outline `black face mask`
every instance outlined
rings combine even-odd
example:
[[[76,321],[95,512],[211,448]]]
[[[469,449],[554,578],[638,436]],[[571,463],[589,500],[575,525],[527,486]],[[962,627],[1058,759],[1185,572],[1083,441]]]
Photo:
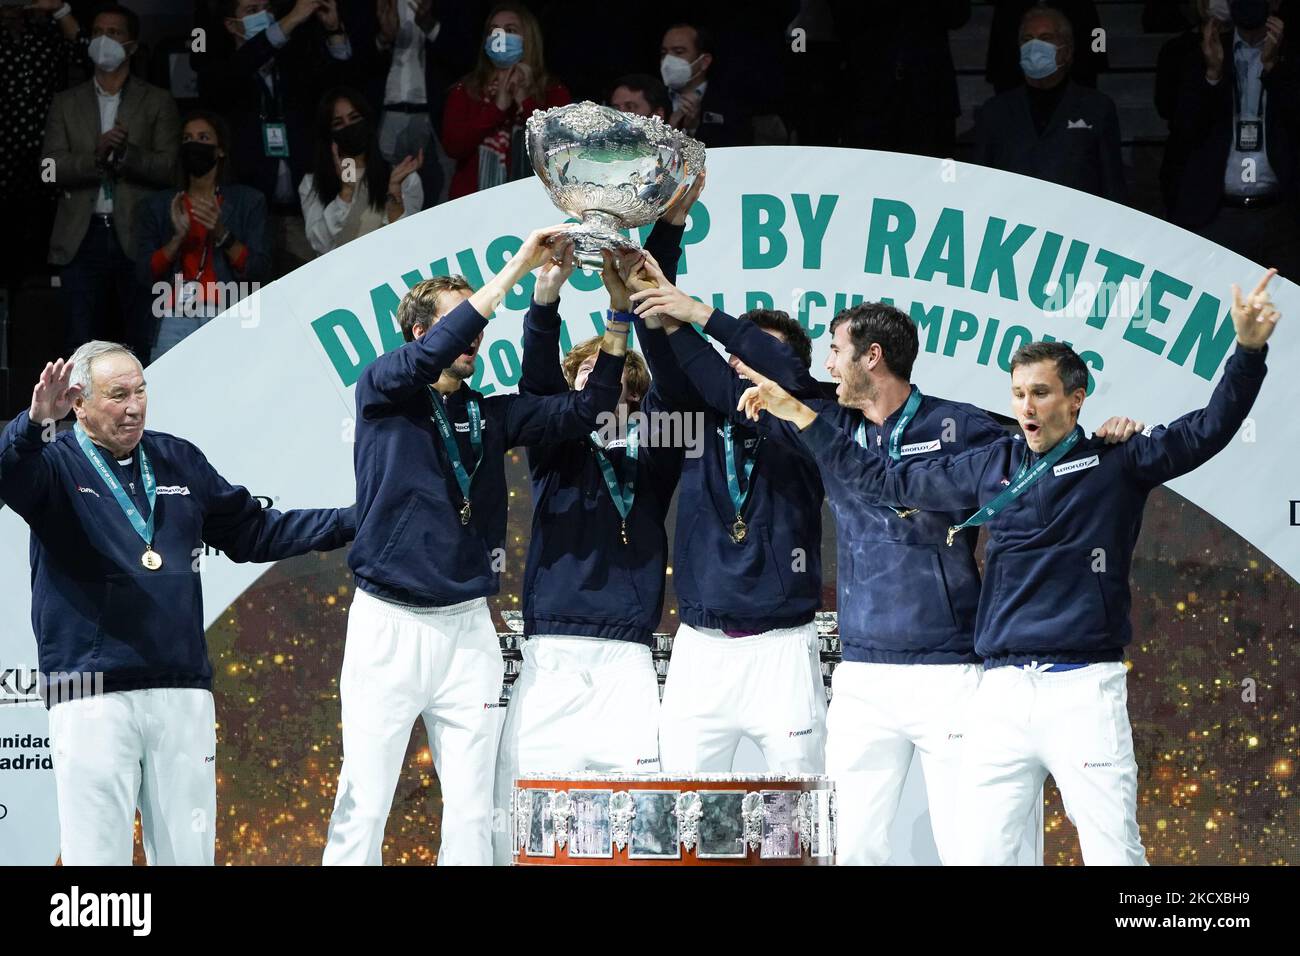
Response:
[[[217,162],[217,148],[215,144],[204,143],[197,141],[189,141],[181,144],[180,151],[180,159],[183,170],[189,177],[200,177],[205,175],[214,168]]]
[[[1269,15],[1269,0],[1231,0],[1229,7],[1233,23],[1237,26],[1248,30],[1252,30],[1264,25]]]
[[[364,118],[349,125],[333,130],[331,136],[341,155],[354,158],[364,155],[370,142],[371,137],[368,123]]]

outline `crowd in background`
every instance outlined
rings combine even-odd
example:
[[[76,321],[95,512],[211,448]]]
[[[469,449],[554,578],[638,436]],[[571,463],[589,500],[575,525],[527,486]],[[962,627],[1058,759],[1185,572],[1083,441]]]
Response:
[[[742,4],[601,2],[484,3],[410,0],[196,0],[190,32],[143,46],[141,18],[127,4],[38,0],[0,8],[0,194],[3,285],[12,293],[34,277],[58,276],[63,355],[91,337],[125,341],[140,355],[156,358],[231,303],[224,296],[271,280],[344,243],[443,201],[531,175],[521,132],[532,110],[587,99],[661,119],[713,146],[792,143],[879,149],[963,159],[1065,185],[1122,203],[1129,199],[1119,110],[1097,81],[1110,68],[1094,0],[993,0],[985,76],[995,93],[978,107],[973,132],[958,142],[959,86],[950,45],[972,18],[971,0],[795,0]],[[1169,125],[1159,175],[1162,209],[1168,219],[1300,281],[1300,76],[1286,33],[1297,0],[1147,0],[1142,25],[1153,32],[1174,34],[1158,54],[1154,106]]]

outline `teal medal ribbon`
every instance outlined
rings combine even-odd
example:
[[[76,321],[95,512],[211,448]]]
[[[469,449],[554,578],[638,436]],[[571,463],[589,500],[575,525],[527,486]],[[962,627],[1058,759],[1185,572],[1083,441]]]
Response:
[[[890,460],[896,462],[901,459],[901,446],[904,430],[919,408],[923,397],[918,388],[913,384],[910,394],[896,423],[890,434],[888,452]],[[855,439],[862,448],[867,449],[866,423],[864,419],[858,423]],[[920,511],[915,508],[906,508],[902,509],[894,509],[899,518],[906,518]]]
[[[1076,430],[1067,436],[1030,468],[1028,449],[1016,474],[1008,486],[991,501],[959,525],[949,527],[947,534],[947,545],[952,546],[957,533],[969,527],[977,527],[990,520],[1027,489],[1071,450],[1077,442],[1081,432]]]
[[[472,480],[483,460],[482,421],[477,401],[471,398],[466,403],[469,419],[469,437],[476,459],[473,472],[466,471],[451,425],[436,389],[429,385],[430,398],[433,411],[432,417],[441,436],[462,494],[463,503],[459,513],[461,526],[468,525],[471,515],[470,490]]]
[[[156,480],[142,441],[136,446],[135,453],[139,455],[143,488],[151,511],[147,520],[143,518],[79,422],[74,428],[74,433],[81,450],[100,476],[136,532],[146,544],[146,549],[141,558],[142,565],[147,569],[153,571],[160,569],[163,563],[161,556],[151,548],[155,526]]]
[[[745,542],[749,528],[742,517],[743,510],[752,489],[751,476],[756,462],[757,452],[746,460],[741,467],[737,467],[737,450],[732,431],[732,422],[728,419],[723,426],[723,434],[726,464],[726,476],[731,500],[735,511],[736,519],[730,530],[732,541],[738,544]],[[743,468],[745,486],[743,492],[740,486],[739,475]]]
[[[623,466],[626,479],[621,485],[607,456],[599,434],[594,430],[590,434],[595,454],[611,498],[621,518],[621,529],[620,533],[623,544],[629,544],[627,532],[627,518],[634,503],[637,461],[639,453],[639,444],[637,422],[633,421],[629,426]]]

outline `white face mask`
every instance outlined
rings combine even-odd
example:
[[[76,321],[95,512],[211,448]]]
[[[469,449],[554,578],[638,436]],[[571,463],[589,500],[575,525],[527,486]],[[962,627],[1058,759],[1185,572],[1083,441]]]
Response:
[[[127,59],[127,53],[125,47],[117,41],[106,35],[101,35],[92,39],[88,47],[88,55],[97,67],[105,72],[113,72]]]
[[[699,60],[689,62],[678,56],[670,54],[664,56],[661,62],[661,76],[666,86],[673,90],[680,90],[690,79],[694,70],[694,63]]]

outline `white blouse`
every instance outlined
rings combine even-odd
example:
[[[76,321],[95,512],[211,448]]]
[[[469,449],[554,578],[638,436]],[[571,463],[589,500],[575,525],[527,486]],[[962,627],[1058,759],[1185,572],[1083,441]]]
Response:
[[[299,187],[299,194],[305,222],[306,235],[312,247],[320,256],[336,247],[339,235],[351,210],[352,203],[337,196],[328,204],[322,203],[314,188],[314,174],[308,173],[303,178]],[[404,209],[401,219],[422,211],[424,197],[422,183],[417,171],[407,176],[400,186]],[[386,207],[383,216],[383,225],[389,224]]]

